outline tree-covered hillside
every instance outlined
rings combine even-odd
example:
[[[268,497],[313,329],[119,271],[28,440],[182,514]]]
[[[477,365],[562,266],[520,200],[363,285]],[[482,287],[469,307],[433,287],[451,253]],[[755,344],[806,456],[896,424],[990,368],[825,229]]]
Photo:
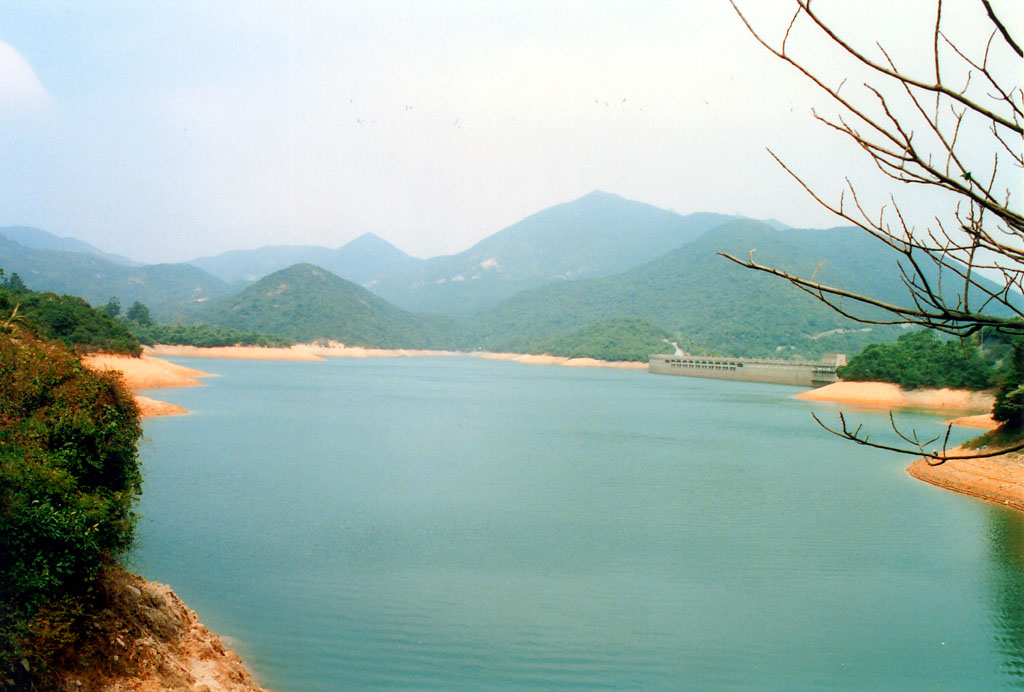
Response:
[[[478,314],[469,324],[469,342],[486,348],[515,350],[604,319],[625,315],[637,316],[661,328],[695,349],[740,356],[816,358],[829,351],[855,352],[870,342],[896,338],[898,331],[876,328],[866,331],[865,326],[838,315],[789,284],[739,268],[716,254],[722,250],[745,254],[756,247],[758,255],[786,266],[813,268],[825,260],[818,274],[840,285],[859,286],[874,279],[868,268],[892,259],[868,242],[859,242],[844,229],[824,231],[775,230],[756,221],[741,220],[711,230],[694,241],[655,260],[615,276],[548,285],[527,291]],[[892,292],[903,287],[883,286],[883,291]]]
[[[17,273],[34,289],[57,293],[80,296],[93,305],[103,305],[113,296],[126,305],[138,300],[149,306],[158,319],[170,321],[188,314],[209,301],[229,294],[232,290],[227,284],[195,267],[184,264],[163,264],[139,266],[127,266],[113,262],[98,255],[27,247],[4,237],[0,237],[0,261],[7,271]]]
[[[373,235],[364,235],[340,249],[284,247],[229,253],[205,260],[227,272],[251,271],[311,252],[365,279],[376,295],[326,269],[284,269],[241,292],[191,265],[116,266],[93,255],[30,249],[0,238],[0,256],[36,273],[22,276],[39,287],[63,286],[101,305],[113,296],[126,305],[135,300],[150,306],[155,321],[189,326],[139,332],[143,339],[216,343],[237,335],[242,343],[252,343],[256,332],[298,342],[324,338],[369,346],[577,352],[583,342],[592,346],[628,335],[617,318],[640,320],[690,351],[744,356],[816,358],[827,352],[856,353],[869,343],[894,340],[901,333],[897,328],[862,324],[829,309],[789,283],[743,269],[719,256],[724,251],[742,257],[755,249],[757,260],[849,290],[896,302],[906,299],[906,288],[892,269],[897,255],[852,229],[799,230],[713,214],[682,215],[597,191],[578,200],[543,210],[493,235],[461,254],[427,260],[413,259]],[[410,313],[381,298],[381,294],[412,304],[433,306],[438,314]]]
[[[916,330],[901,336],[893,343],[871,344],[850,359],[847,365],[840,367],[837,372],[841,379],[852,381],[877,381],[894,383],[909,389],[925,387],[983,389],[993,386],[994,364],[985,358],[973,340],[941,340],[930,330]]]
[[[0,269],[0,325],[17,326],[39,338],[58,341],[78,352],[103,352],[139,354],[141,350],[140,342],[130,333],[127,327],[103,311],[94,309],[84,299],[74,296],[59,296],[55,294],[34,292],[24,285],[17,272],[8,277]]]
[[[393,348],[440,348],[453,346],[454,323],[450,318],[415,315],[401,310],[366,290],[321,268],[307,264],[300,264],[275,273],[248,287],[242,292],[211,305],[198,318],[210,324],[280,336],[297,341],[312,341],[318,339],[330,339],[353,345]]]
[[[654,259],[732,218],[721,214],[697,213],[686,216],[607,193],[595,191],[579,199],[542,210],[488,237],[461,253],[427,260],[415,271],[383,277],[371,286],[374,292],[404,309],[466,316],[526,289],[549,283],[614,274]]]
[[[587,357],[610,361],[623,361],[646,362],[651,354],[662,353],[673,353],[676,349],[670,342],[670,335],[664,330],[642,319],[629,317],[620,317],[596,322],[556,337],[535,342],[524,349],[528,352],[549,354],[574,358]]]

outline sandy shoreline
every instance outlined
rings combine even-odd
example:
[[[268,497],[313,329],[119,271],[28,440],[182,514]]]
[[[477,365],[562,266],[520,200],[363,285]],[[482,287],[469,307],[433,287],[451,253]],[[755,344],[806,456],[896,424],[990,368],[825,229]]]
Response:
[[[866,382],[839,382],[831,385],[799,394],[797,398],[804,400],[833,402],[857,407],[890,409],[899,408],[923,409],[938,412],[957,412],[974,413],[947,420],[949,424],[986,430],[996,429],[997,424],[986,411],[991,411],[993,400],[992,393],[949,389],[904,391],[895,384]],[[975,459],[952,459],[933,467],[924,459],[915,460],[906,470],[912,477],[930,484],[1024,512],[1024,453],[1011,453],[1006,455]],[[954,452],[971,454],[971,450],[957,448]]]
[[[877,408],[914,408],[935,409],[959,412],[982,413],[990,411],[995,400],[991,392],[978,392],[969,390],[941,389],[904,390],[896,384],[876,382],[851,382],[841,381],[829,385],[798,394],[796,398],[809,401],[826,401],[860,407]]]
[[[133,392],[136,402],[143,417],[147,417],[184,414],[188,411],[180,406],[138,394],[138,390],[169,387],[182,387],[203,385],[196,378],[211,375],[202,371],[171,363],[144,353],[141,357],[137,358],[125,355],[101,354],[92,354],[81,357],[84,366],[97,371],[119,371],[127,388]]]
[[[575,358],[547,355],[485,352],[470,352],[412,349],[382,349],[348,346],[338,343],[331,343],[327,345],[299,344],[289,347],[252,347],[248,346],[210,347],[160,345],[145,348],[145,353],[154,356],[196,357],[259,360],[279,360],[312,361],[328,358],[441,357],[469,357],[525,363],[529,364],[560,365],[571,367],[596,367],[626,369],[647,369],[647,362],[619,361],[604,361],[591,358]]]
[[[952,491],[968,495],[1019,511],[1024,512],[1024,454],[1018,452],[995,457],[975,459],[953,459],[936,466],[929,465],[925,459],[918,459],[906,469],[912,477]],[[969,453],[971,450],[955,450]]]
[[[795,398],[808,401],[820,401],[836,403],[859,408],[882,409],[920,409],[946,413],[961,413],[966,414],[947,420],[948,424],[985,430],[995,429],[998,425],[987,412],[991,411],[994,401],[993,393],[967,390],[947,389],[904,390],[896,384],[876,382],[849,382],[841,381],[829,385],[797,394]]]
[[[160,345],[145,348],[142,357],[107,354],[93,354],[82,357],[82,362],[91,369],[103,371],[120,371],[126,386],[135,393],[135,398],[143,417],[184,414],[188,411],[182,407],[138,394],[137,390],[202,385],[196,378],[210,376],[210,373],[168,362],[161,357],[200,357],[204,358],[282,361],[322,361],[330,357],[353,358],[410,357],[471,357],[533,364],[628,369],[647,369],[647,363],[602,361],[590,358],[573,358],[545,355],[400,349],[373,349],[332,343],[327,345],[301,344],[289,347],[253,347],[249,346],[207,347]]]

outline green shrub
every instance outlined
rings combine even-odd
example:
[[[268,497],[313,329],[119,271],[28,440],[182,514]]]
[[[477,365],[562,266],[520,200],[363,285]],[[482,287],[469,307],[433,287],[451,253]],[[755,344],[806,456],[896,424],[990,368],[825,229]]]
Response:
[[[148,345],[160,344],[179,345],[191,345],[201,347],[211,347],[240,345],[245,346],[291,346],[294,340],[253,332],[248,332],[228,327],[203,325],[169,325],[152,322],[147,324],[131,321],[126,324],[135,337],[142,343]]]
[[[142,486],[136,444],[142,432],[135,403],[115,375],[90,372],[62,345],[37,339],[22,327],[0,327],[0,674],[13,671],[23,658],[36,670],[57,651],[73,644],[83,617],[89,610],[101,569],[132,544],[136,517],[132,508]]]
[[[1010,341],[1008,350],[1005,355],[1002,365],[996,377],[999,384],[999,388],[996,394],[992,415],[995,420],[1003,424],[1004,429],[1015,431],[1024,430],[1024,338],[1018,337]]]
[[[908,389],[929,387],[936,388],[950,387],[954,388],[983,389],[992,386],[993,370],[992,364],[986,360],[972,341],[941,340],[930,330],[918,330],[899,337],[895,343],[870,344],[837,371],[840,379],[852,381],[876,381],[896,383]]]
[[[141,345],[125,326],[106,312],[92,308],[84,299],[72,296],[58,296],[52,293],[36,293],[26,290],[14,291],[9,288],[0,287],[0,325],[14,317],[13,322],[41,338],[59,341],[79,353],[100,351],[137,355],[141,354]]]

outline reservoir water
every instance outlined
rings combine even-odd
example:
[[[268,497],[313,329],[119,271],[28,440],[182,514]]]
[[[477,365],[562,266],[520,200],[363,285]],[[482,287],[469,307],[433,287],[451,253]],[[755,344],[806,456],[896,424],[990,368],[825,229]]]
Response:
[[[192,411],[188,416],[147,419],[142,450],[145,478],[135,568],[151,579],[171,584],[209,627],[229,639],[264,685],[278,692],[382,690],[978,690],[1024,688],[1024,522],[1020,515],[914,481],[903,470],[911,459],[846,443],[819,429],[810,411],[833,415],[837,408],[794,400],[795,387],[650,375],[645,372],[526,365],[464,358],[334,359],[317,363],[171,359],[216,374],[204,387],[153,392]],[[907,414],[901,420],[921,432],[941,429],[941,417]],[[856,413],[883,440],[888,420],[884,414]]]

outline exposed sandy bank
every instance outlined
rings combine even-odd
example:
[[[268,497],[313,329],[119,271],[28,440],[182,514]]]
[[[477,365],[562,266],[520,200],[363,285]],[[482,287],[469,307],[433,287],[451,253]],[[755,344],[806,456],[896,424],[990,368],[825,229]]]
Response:
[[[833,402],[857,407],[891,409],[896,408],[930,409],[937,412],[974,412],[978,414],[958,417],[945,422],[954,425],[989,430],[997,427],[990,414],[981,412],[991,411],[994,399],[991,393],[966,390],[940,389],[906,391],[894,384],[870,382],[838,382],[827,386],[798,394],[797,399]],[[916,460],[907,470],[913,477],[946,489],[976,497],[1024,511],[1024,455],[1012,454],[1003,456],[982,459],[950,460],[932,467],[923,459]]]
[[[86,367],[99,371],[119,371],[127,387],[132,390],[168,387],[196,386],[203,384],[194,378],[208,376],[209,373],[168,362],[144,353],[140,358],[108,354],[94,354],[83,356],[82,361]],[[135,393],[136,402],[143,417],[174,415],[188,413],[183,407],[157,400]]]
[[[126,385],[130,389],[194,386],[201,385],[195,378],[211,375],[209,373],[168,362],[144,353],[141,357],[137,358],[122,355],[94,354],[83,356],[81,361],[89,368],[100,371],[109,370],[121,372]]]
[[[74,668],[57,671],[59,689],[109,692],[267,692],[256,683],[238,655],[224,645],[221,639],[202,624],[195,613],[182,602],[169,587],[117,570],[106,585],[106,607],[95,620],[90,641],[86,642],[81,654],[83,660]]]
[[[594,367],[628,369],[648,369],[648,363],[644,362],[618,361],[606,361],[589,358],[571,358],[559,356],[530,354],[501,353],[485,352],[472,352],[465,355],[484,359],[510,361],[531,364],[558,365],[572,367]]]
[[[145,347],[144,353],[154,356],[174,356],[254,360],[318,361],[323,359],[313,351],[313,347],[302,345],[290,347],[267,347],[245,346],[213,347],[200,347],[185,345],[156,345],[152,347]]]
[[[940,487],[976,497],[1024,512],[1024,454],[1018,452],[996,457],[976,459],[949,460],[937,466],[931,466],[923,459],[918,459],[908,467],[907,471],[913,477]]]
[[[896,384],[873,382],[849,382],[842,381],[798,394],[796,398],[812,401],[826,401],[863,407],[880,408],[920,408],[981,413],[991,410],[994,399],[990,392],[978,392],[969,390],[943,389],[903,390]]]
[[[188,414],[188,410],[179,405],[150,398],[136,393],[134,397],[142,418],[150,417],[174,415]]]
[[[948,424],[964,427],[978,428],[984,430],[993,430],[997,428],[999,424],[992,418],[991,414],[981,414],[970,416],[964,416],[945,421]]]

